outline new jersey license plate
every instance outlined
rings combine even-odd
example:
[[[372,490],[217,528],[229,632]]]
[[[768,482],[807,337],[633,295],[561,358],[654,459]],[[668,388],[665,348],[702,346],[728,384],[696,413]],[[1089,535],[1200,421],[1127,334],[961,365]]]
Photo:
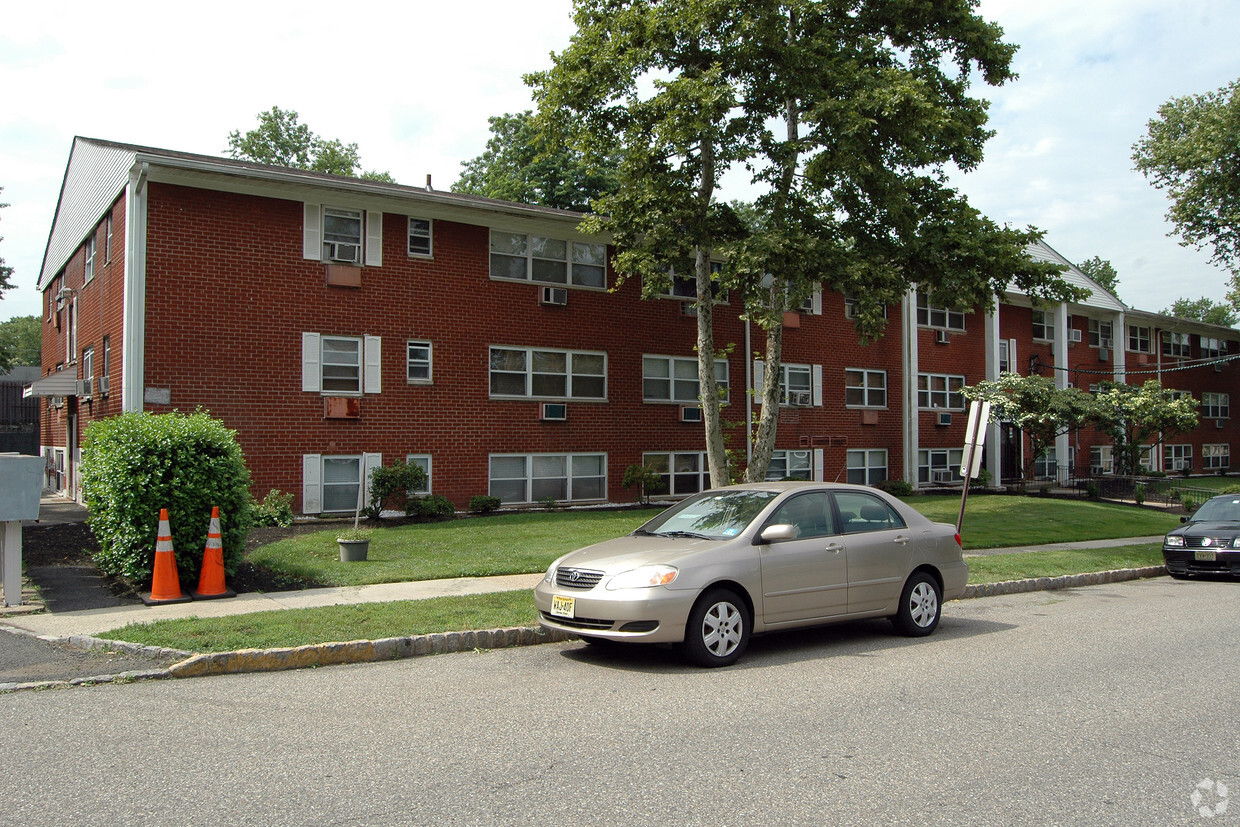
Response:
[[[574,618],[575,598],[553,595],[551,609],[551,615],[560,617],[569,618]]]

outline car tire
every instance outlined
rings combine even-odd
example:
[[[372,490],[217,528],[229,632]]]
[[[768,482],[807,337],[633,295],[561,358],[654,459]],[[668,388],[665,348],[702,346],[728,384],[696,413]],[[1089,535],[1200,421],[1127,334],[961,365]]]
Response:
[[[706,667],[722,667],[735,663],[746,649],[749,640],[751,623],[746,604],[733,592],[727,589],[714,589],[704,594],[697,602],[689,616],[682,651],[687,660],[696,665]]]
[[[913,637],[926,636],[932,633],[938,625],[941,613],[941,590],[935,578],[925,571],[918,571],[911,576],[903,588],[897,613],[890,618],[897,631],[904,635]]]

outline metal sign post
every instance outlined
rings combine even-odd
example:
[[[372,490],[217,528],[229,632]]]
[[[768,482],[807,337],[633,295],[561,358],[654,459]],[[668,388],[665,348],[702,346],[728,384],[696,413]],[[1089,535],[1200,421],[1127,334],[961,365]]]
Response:
[[[980,471],[986,432],[991,407],[989,402],[973,400],[970,404],[966,435],[960,472],[964,482],[956,527],[957,536],[961,532],[966,502],[971,479],[977,477]]]

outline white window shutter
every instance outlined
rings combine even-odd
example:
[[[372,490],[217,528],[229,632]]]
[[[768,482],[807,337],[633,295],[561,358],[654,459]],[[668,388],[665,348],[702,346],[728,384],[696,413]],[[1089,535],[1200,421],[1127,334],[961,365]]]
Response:
[[[812,295],[812,315],[822,315],[822,292],[820,283],[815,283],[815,289]]]
[[[322,260],[323,256],[321,236],[321,205],[313,203],[303,203],[303,210],[304,215],[303,224],[303,259]]]
[[[765,365],[764,360],[755,359],[753,363],[753,389],[756,399],[755,401],[760,402],[763,393]]]
[[[824,482],[824,449],[818,448],[813,450],[813,480],[819,482]]]
[[[814,406],[822,406],[823,402],[822,396],[823,392],[823,374],[821,365],[816,364],[811,366],[812,378],[812,393]]]
[[[321,513],[321,455],[313,454],[303,455],[303,491],[302,514],[316,514]]]
[[[381,393],[381,337],[375,336],[364,336],[364,393]]]
[[[366,215],[367,219],[366,232],[365,260],[366,266],[377,267],[382,267],[383,217],[383,213],[376,211],[367,211]]]
[[[1021,372],[1017,361],[1016,344],[1016,339],[1008,339],[1008,359],[1010,372],[1020,374]]]
[[[302,332],[302,390],[306,392],[321,392],[320,337],[319,333]]]

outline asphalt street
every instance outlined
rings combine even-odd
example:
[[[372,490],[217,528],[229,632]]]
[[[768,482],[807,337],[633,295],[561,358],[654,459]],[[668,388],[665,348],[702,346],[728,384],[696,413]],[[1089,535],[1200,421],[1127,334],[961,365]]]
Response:
[[[611,656],[571,643],[289,672],[143,682],[0,696],[0,730],[5,736],[0,795],[6,813],[26,824],[207,823],[254,824],[1207,824],[1238,823],[1240,787],[1240,663],[1233,640],[1240,621],[1239,583],[1155,580],[948,603],[938,633],[920,641],[893,636],[884,620],[758,638],[737,667],[706,671],[684,666],[670,650],[651,648]]]

